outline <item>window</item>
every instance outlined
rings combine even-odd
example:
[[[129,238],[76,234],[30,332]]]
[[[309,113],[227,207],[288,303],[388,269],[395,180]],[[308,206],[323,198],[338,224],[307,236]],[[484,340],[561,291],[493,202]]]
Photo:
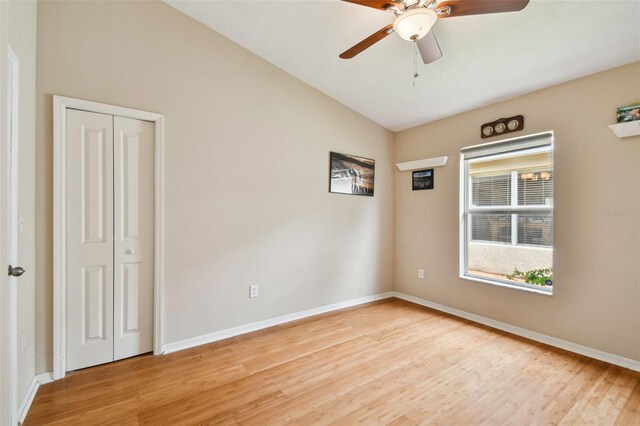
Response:
[[[461,185],[461,276],[491,283],[533,289],[551,293],[553,288],[552,268],[553,242],[553,193],[552,132],[464,148],[461,157],[462,176]]]

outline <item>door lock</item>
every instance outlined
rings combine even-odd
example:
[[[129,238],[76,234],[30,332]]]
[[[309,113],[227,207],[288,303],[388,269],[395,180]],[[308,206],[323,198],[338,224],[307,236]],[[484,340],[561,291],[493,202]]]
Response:
[[[25,273],[26,271],[24,268],[20,267],[13,267],[10,265],[9,264],[8,271],[8,275],[11,276],[15,277],[19,277]]]

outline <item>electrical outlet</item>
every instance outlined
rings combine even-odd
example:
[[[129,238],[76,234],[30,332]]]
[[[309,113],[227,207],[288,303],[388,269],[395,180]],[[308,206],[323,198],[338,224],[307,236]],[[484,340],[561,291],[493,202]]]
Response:
[[[258,297],[258,285],[250,285],[249,292],[249,297],[252,298]]]
[[[26,333],[24,330],[21,334],[21,353],[23,356],[26,349],[26,345],[27,341],[26,337]]]
[[[422,269],[418,269],[418,278],[420,279],[424,279],[424,270]]]

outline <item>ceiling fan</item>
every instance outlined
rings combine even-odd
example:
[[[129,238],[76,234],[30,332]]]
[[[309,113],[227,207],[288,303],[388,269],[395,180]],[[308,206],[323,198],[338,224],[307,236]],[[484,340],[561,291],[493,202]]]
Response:
[[[392,13],[396,16],[393,24],[388,25],[373,34],[339,55],[343,59],[350,59],[395,31],[404,40],[415,42],[425,64],[431,63],[439,59],[442,55],[440,48],[432,30],[431,30],[437,19],[471,15],[498,13],[519,11],[525,8],[530,0],[445,0],[441,1],[431,0],[342,0],[347,2],[369,7]]]

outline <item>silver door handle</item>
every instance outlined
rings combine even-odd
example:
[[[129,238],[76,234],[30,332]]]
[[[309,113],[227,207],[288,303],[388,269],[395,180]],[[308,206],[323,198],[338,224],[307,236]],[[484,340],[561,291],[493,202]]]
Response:
[[[131,250],[126,250],[126,252],[124,253],[131,255],[135,254],[136,252],[136,250],[134,249],[129,249]]]
[[[20,267],[13,267],[10,265],[9,264],[8,271],[8,275],[10,276],[19,277],[25,273],[26,271],[24,268]]]

